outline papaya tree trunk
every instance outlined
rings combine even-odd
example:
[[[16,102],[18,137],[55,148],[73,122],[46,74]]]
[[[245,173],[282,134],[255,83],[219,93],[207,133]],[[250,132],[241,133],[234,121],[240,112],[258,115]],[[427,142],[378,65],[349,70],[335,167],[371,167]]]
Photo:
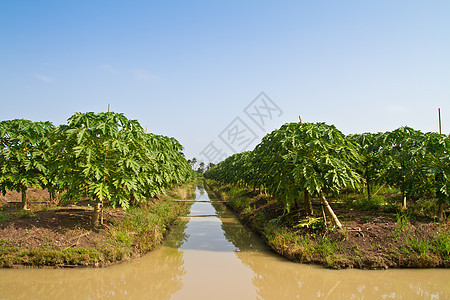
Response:
[[[307,215],[313,215],[313,209],[311,199],[309,194],[307,190],[308,189],[304,189],[304,200],[305,210]]]
[[[57,204],[58,202],[58,198],[54,190],[55,189],[51,189],[49,192],[50,198],[50,202],[53,204]]]
[[[402,191],[402,208],[403,210],[407,210],[407,195],[405,191]]]
[[[444,204],[441,198],[440,200],[439,198],[438,203],[438,218],[439,222],[442,222],[444,219]]]
[[[28,209],[27,204],[26,195],[27,187],[22,187],[21,190],[21,196],[22,204],[21,202],[22,208],[23,210],[27,210]]]
[[[93,213],[91,221],[92,226],[94,227],[98,227],[99,225],[99,217],[101,206],[101,202],[97,200],[96,199],[96,204],[95,204]]]
[[[324,220],[325,226],[327,226],[327,221],[326,214],[324,209],[324,205],[321,205],[321,209],[323,218]]]
[[[370,181],[367,177],[366,179],[367,189],[368,200],[371,200],[371,190]]]
[[[100,207],[101,207],[100,222],[101,226],[102,225],[104,224],[104,220],[103,216],[104,210],[103,201],[101,201]]]
[[[322,191],[320,194],[321,202],[321,203],[325,209],[327,214],[329,215],[332,223],[334,225],[340,229],[342,229],[342,225],[332,209],[325,197]]]

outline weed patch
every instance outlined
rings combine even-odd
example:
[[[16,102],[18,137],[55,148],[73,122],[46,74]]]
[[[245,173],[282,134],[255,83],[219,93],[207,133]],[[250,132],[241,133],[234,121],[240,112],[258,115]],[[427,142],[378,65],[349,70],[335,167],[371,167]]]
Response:
[[[4,222],[8,220],[9,220],[9,216],[7,214],[0,212],[0,222]]]

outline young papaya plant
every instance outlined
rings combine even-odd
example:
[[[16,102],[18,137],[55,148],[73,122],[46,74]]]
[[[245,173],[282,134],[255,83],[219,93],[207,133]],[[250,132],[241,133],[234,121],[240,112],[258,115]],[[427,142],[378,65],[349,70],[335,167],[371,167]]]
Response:
[[[28,187],[37,187],[44,188],[48,183],[49,162],[46,153],[51,144],[51,137],[55,128],[51,122],[33,122],[29,120],[19,119],[0,121],[0,189],[4,195],[7,190],[13,190],[21,193],[22,201],[22,208],[27,210],[27,198],[26,194]]]

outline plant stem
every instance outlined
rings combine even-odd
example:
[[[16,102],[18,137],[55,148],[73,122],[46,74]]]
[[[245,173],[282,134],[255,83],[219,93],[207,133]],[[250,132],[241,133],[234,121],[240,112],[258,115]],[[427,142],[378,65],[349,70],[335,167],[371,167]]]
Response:
[[[23,210],[27,210],[27,204],[26,195],[27,187],[22,187],[21,192],[22,204],[22,208]]]

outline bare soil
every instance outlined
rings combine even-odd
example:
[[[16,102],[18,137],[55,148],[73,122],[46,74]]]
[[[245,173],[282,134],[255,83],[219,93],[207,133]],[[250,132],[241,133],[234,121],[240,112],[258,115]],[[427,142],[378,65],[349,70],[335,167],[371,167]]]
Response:
[[[5,196],[0,196],[0,209],[9,216],[9,220],[0,223],[0,239],[8,241],[22,248],[32,249],[42,245],[51,243],[61,249],[73,247],[100,248],[105,246],[110,224],[114,221],[119,221],[124,218],[125,213],[120,209],[107,209],[104,214],[104,226],[92,231],[90,220],[93,210],[92,206],[87,206],[88,202],[82,202],[77,205],[70,205],[66,207],[57,207],[49,201],[49,193],[45,190],[29,188],[27,192],[28,203],[31,210],[25,212],[20,209],[21,194],[16,192],[7,192]]]
[[[123,219],[124,215],[123,210],[111,210],[105,213],[104,226],[96,230],[92,230],[90,220],[93,209],[86,207],[71,206],[73,207],[60,208],[43,212],[30,213],[28,216],[0,223],[0,239],[6,240],[21,248],[32,249],[46,244],[51,243],[59,248],[80,247],[100,249],[106,245],[109,230],[108,225],[114,220]]]
[[[44,201],[46,202],[50,202],[50,196],[47,190],[38,189],[34,188],[28,188],[27,193],[27,200],[33,205],[38,203],[35,202],[40,202]],[[7,204],[12,205],[16,203],[17,204],[21,202],[21,194],[15,191],[7,191],[5,195],[0,194],[0,207],[7,205]]]

